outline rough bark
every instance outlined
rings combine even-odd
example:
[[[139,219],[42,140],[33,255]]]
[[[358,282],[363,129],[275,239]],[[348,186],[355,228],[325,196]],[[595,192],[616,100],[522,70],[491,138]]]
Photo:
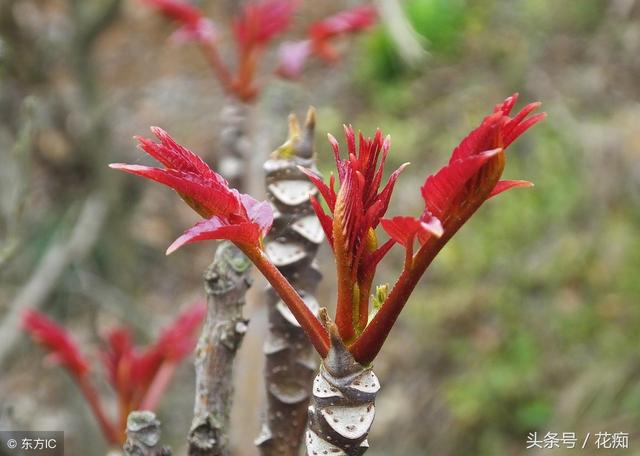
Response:
[[[161,423],[156,419],[156,415],[152,412],[148,411],[133,411],[128,416],[126,429],[127,439],[123,448],[125,456],[171,456],[170,448],[160,445],[161,433]]]
[[[319,307],[314,295],[321,276],[313,263],[319,245],[323,239],[323,232],[309,202],[309,195],[315,192],[315,188],[297,166],[315,169],[315,158],[313,152],[313,142],[315,122],[314,111],[310,108],[305,126],[302,133],[294,115],[290,117],[289,137],[286,143],[273,153],[271,158],[265,163],[267,194],[274,208],[275,216],[274,225],[265,242],[265,248],[269,257],[301,295],[312,310],[316,313]],[[267,408],[261,433],[255,442],[263,456],[298,456],[306,424],[306,412],[310,397],[311,382],[317,366],[315,352],[296,320],[271,287],[266,291],[269,331],[264,346],[266,361],[264,374],[266,384]]]
[[[375,415],[375,398],[381,385],[370,367],[366,367],[358,364],[342,342],[333,323],[324,314],[323,318],[331,335],[331,346],[328,356],[323,360],[319,372],[313,382],[313,394],[311,404],[308,409],[309,421],[305,442],[308,456],[326,455],[341,456],[361,456],[369,447],[367,437]]]
[[[233,391],[232,369],[235,356],[247,329],[248,320],[244,318],[242,312],[245,301],[245,294],[250,285],[250,262],[239,249],[229,242],[223,242],[218,247],[213,262],[204,274],[208,305],[208,314],[196,350],[196,384],[194,416],[188,439],[190,456],[225,456],[229,455],[228,442],[228,430]]]

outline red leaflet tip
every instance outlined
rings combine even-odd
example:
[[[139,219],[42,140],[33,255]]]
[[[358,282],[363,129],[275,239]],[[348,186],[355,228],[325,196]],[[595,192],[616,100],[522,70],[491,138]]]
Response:
[[[163,136],[167,136],[168,134],[166,131],[161,128],[157,126],[152,126],[151,125],[150,130],[154,135],[158,137]]]
[[[523,180],[504,180],[498,182],[489,195],[488,198],[491,198],[497,195],[513,188],[527,188],[535,186],[532,182]]]
[[[166,257],[170,255],[180,248],[189,243],[191,236],[185,233],[179,237],[166,249],[165,253]]]
[[[382,148],[384,149],[382,150],[386,150],[390,149],[391,143],[391,135],[389,134],[387,134],[384,139]]]

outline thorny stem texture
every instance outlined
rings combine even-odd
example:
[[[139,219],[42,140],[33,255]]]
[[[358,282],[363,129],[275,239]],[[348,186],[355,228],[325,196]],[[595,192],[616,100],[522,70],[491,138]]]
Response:
[[[313,383],[313,396],[309,411],[309,422],[305,440],[308,456],[316,456],[327,455],[360,456],[365,453],[369,446],[367,439],[375,414],[375,399],[380,387],[380,383],[370,367],[366,367],[356,362],[342,342],[334,323],[328,320],[325,308],[322,316],[331,334],[331,346],[328,356],[323,360],[320,370]]]
[[[307,305],[316,314],[319,307],[314,295],[322,277],[314,262],[317,251],[324,238],[321,225],[315,214],[307,193],[313,194],[315,189],[298,166],[315,169],[315,157],[313,151],[315,112],[311,107],[302,132],[294,114],[289,116],[289,134],[286,142],[272,153],[264,165],[268,198],[274,209],[274,224],[265,240],[265,250],[274,264],[297,290]],[[312,381],[317,368],[317,356],[305,333],[276,293],[270,286],[265,293],[268,316],[268,333],[263,345],[265,360],[264,376],[267,404],[261,432],[255,442],[262,456],[298,456],[305,433],[307,410],[311,396]],[[308,185],[308,192],[300,183]]]

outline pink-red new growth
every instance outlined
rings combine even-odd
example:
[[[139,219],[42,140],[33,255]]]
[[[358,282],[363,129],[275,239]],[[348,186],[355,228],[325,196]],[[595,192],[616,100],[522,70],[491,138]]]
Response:
[[[335,15],[311,24],[308,33],[308,38],[300,41],[286,42],[281,45],[279,51],[279,57],[280,61],[276,73],[283,78],[292,79],[299,78],[308,59],[314,55],[329,63],[339,61],[339,55],[333,46],[334,41],[339,37],[360,32],[366,30],[375,24],[377,20],[377,12],[373,6],[361,6],[340,12]]]
[[[338,183],[332,174],[328,185],[310,170],[305,172],[318,189],[329,210],[327,215],[316,198],[312,198],[313,206],[335,255],[337,274],[337,307],[335,319],[339,334],[357,361],[366,365],[374,359],[414,288],[430,263],[444,245],[487,199],[510,188],[532,185],[525,181],[500,181],[506,159],[505,150],[516,138],[545,117],[545,113],[530,116],[540,103],[529,104],[514,116],[509,116],[518,98],[514,95],[500,104],[454,150],[448,164],[426,179],[421,191],[425,204],[424,212],[417,217],[406,215],[383,220],[396,181],[405,165],[394,171],[382,186],[384,165],[390,147],[390,140],[377,131],[373,138],[356,137],[351,127],[345,127],[347,155],[341,156],[337,140],[329,136],[336,160]],[[187,243],[208,239],[227,239],[238,245],[269,281],[298,320],[322,357],[326,356],[329,348],[329,338],[326,330],[309,310],[293,287],[278,271],[264,252],[261,241],[271,225],[272,216],[265,203],[260,203],[231,189],[193,153],[179,146],[164,133],[155,130],[161,144],[140,140],[142,148],[167,166],[164,170],[133,165],[111,165],[118,169],[155,180],[173,188],[204,217],[212,217],[188,231],[170,247],[169,252]],[[404,268],[391,291],[375,293],[380,310],[370,319],[370,294],[377,264],[395,243],[401,244],[406,251]],[[379,245],[376,232],[377,226],[381,225],[391,239]]]
[[[194,41],[204,43],[212,43],[215,39],[215,29],[212,22],[197,8],[183,1],[173,0],[141,0],[142,2],[155,9],[168,18],[173,20],[180,24],[180,28],[174,33],[173,38],[179,41]]]
[[[195,211],[205,219],[184,233],[167,250],[168,255],[183,245],[205,240],[225,239],[233,242],[253,261],[284,298],[294,314],[302,323],[319,352],[326,354],[328,347],[326,332],[295,290],[267,258],[262,247],[262,240],[270,228],[273,221],[273,213],[269,202],[259,202],[249,196],[228,187],[228,183],[219,175],[213,171],[194,153],[178,144],[164,131],[155,127],[151,130],[160,140],[160,144],[143,138],[138,138],[140,148],[164,165],[164,169],[137,165],[111,164],[110,167],[156,181],[174,189]]]
[[[114,419],[110,418],[105,411],[101,397],[90,378],[91,368],[89,362],[66,330],[41,313],[34,311],[27,311],[23,317],[23,327],[37,343],[43,346],[49,353],[49,357],[67,369],[83,394],[96,418],[107,441],[113,445],[121,445],[125,437],[126,418],[131,410],[154,410],[170,382],[177,365],[195,348],[195,333],[205,315],[206,307],[201,302],[184,310],[171,325],[162,331],[157,341],[145,348],[135,347],[130,330],[124,327],[111,330],[104,337],[105,348],[101,351],[100,355],[108,381],[117,396],[118,410],[118,417]]]
[[[385,161],[390,148],[390,137],[383,138],[382,132],[378,130],[373,138],[367,139],[360,134],[357,147],[354,130],[350,126],[344,128],[347,142],[347,155],[344,159],[340,157],[338,141],[329,134],[329,140],[333,149],[340,187],[336,194],[335,187],[335,180],[332,175],[329,186],[323,183],[320,177],[306,170],[306,173],[319,190],[330,210],[331,216],[326,214],[314,196],[311,201],[335,255],[338,281],[338,297],[336,321],[341,337],[346,341],[350,341],[363,330],[367,323],[368,317],[369,297],[376,266],[393,244],[392,240],[379,247],[375,231],[387,209],[395,182],[406,164],[392,173],[386,185],[381,189]]]
[[[55,363],[59,364],[66,368],[71,373],[74,378],[81,378],[90,372],[89,363],[77,345],[73,340],[68,332],[44,315],[35,311],[29,310],[23,314],[23,329],[28,332],[36,342],[46,348],[49,353],[48,358]]]
[[[164,169],[139,165],[111,164],[110,167],[151,179],[172,188],[200,215],[206,218],[187,231],[168,248],[167,254],[184,245],[201,240],[227,239],[242,245],[251,246],[260,244],[263,237],[270,228],[273,220],[272,207],[266,202],[258,202],[250,196],[229,188],[227,181],[221,176],[210,169],[208,165],[194,153],[178,144],[162,129],[153,126],[152,131],[161,142],[157,143],[144,138],[138,138],[139,147],[164,165]]]
[[[213,23],[204,16],[203,12],[182,0],[141,0],[146,4],[178,23],[180,27],[173,36],[181,41],[195,41],[200,45],[218,80],[228,93],[244,102],[253,102],[259,93],[261,85],[257,80],[258,67],[267,46],[287,29],[300,2],[296,0],[255,0],[244,4],[238,15],[233,21],[233,36],[236,47],[236,65],[234,70],[221,59],[215,34]],[[296,78],[300,76],[303,67],[308,58],[314,54],[331,63],[337,60],[338,55],[330,44],[338,36],[359,32],[367,28],[376,21],[376,13],[372,7],[366,6],[352,9],[315,23],[310,27],[308,39],[298,42],[283,43],[279,53],[280,61],[275,74],[287,78]]]

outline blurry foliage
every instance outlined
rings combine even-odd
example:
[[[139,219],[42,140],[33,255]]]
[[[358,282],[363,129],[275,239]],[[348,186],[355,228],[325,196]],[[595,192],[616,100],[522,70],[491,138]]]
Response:
[[[404,2],[405,12],[414,29],[425,41],[428,52],[437,57],[454,57],[459,50],[464,35],[466,23],[471,16],[466,0],[411,0]],[[396,51],[394,43],[383,27],[366,38],[365,46],[366,56],[362,58],[365,63],[363,70],[367,78],[384,81],[390,81],[401,77],[409,71]]]

